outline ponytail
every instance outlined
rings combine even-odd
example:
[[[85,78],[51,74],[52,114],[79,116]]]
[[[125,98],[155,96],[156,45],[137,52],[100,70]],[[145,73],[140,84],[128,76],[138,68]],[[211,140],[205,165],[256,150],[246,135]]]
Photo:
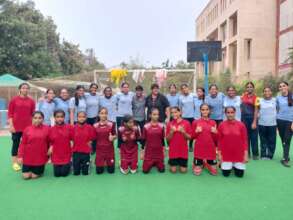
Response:
[[[83,90],[85,89],[84,86],[80,85],[79,84],[76,88],[74,96],[75,98],[75,106],[78,106],[79,104],[79,98],[81,97],[78,97],[78,93],[76,92],[80,89],[84,89]]]
[[[292,94],[293,96],[292,92],[289,91],[288,94],[288,105],[289,107],[293,106],[293,101]]]

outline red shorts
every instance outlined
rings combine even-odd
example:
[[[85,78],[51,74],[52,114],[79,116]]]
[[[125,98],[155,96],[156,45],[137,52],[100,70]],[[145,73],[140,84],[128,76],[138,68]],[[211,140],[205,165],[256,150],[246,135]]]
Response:
[[[143,163],[143,172],[148,172],[153,168],[151,167],[156,167],[160,172],[161,170],[161,172],[165,170],[164,160],[160,159],[155,159],[151,160],[144,160]]]
[[[115,160],[114,156],[111,156],[107,155],[109,156],[101,155],[96,155],[96,159],[95,164],[96,162],[96,167],[103,167],[105,166],[110,167],[115,165]]]

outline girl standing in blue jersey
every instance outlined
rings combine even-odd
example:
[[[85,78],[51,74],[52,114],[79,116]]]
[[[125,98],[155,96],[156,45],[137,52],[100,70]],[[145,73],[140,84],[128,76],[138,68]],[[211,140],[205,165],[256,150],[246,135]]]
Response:
[[[46,92],[44,100],[40,100],[37,105],[37,110],[42,112],[44,114],[44,118],[43,123],[46,125],[51,126],[52,124],[53,116],[55,109],[55,104],[53,100],[55,95],[54,90],[52,89],[48,89]]]
[[[273,158],[276,146],[276,124],[277,124],[276,120],[277,114],[276,99],[272,97],[272,91],[270,87],[265,87],[263,91],[263,98],[260,99],[259,105],[257,109],[258,113],[259,134],[260,138],[261,159],[266,160],[270,160]]]
[[[96,83],[91,83],[90,87],[89,88],[89,92],[87,93],[85,93],[86,109],[87,119],[87,123],[93,126],[98,120],[99,104],[99,95],[97,94],[98,86]],[[92,152],[90,153],[94,154],[96,151],[96,140],[92,141]]]
[[[291,92],[289,90],[289,86],[287,82],[281,82],[279,85],[279,90],[281,94],[276,98],[277,100],[277,125],[280,137],[281,137],[283,148],[283,158],[281,161],[282,165],[286,167],[290,167],[289,160],[290,162],[289,150],[290,152],[290,145],[292,136],[293,124],[293,96]]]
[[[119,92],[115,95],[116,99],[117,111],[117,125],[118,129],[122,124],[123,118],[125,115],[133,115],[132,108],[132,101],[135,94],[133,92],[129,91],[129,83],[125,82],[124,81],[121,85],[121,92]]]
[[[241,121],[241,108],[240,110],[241,102],[241,97],[236,95],[237,94],[236,89],[234,86],[228,86],[226,90],[227,94],[224,98],[223,104],[224,108],[233,106],[234,108],[235,106],[236,112],[235,119],[239,121]],[[225,116],[224,114],[224,118],[226,118]]]
[[[65,117],[64,121],[67,125],[68,124],[70,123],[69,108],[69,94],[67,89],[65,88],[64,88],[60,90],[60,94],[59,97],[55,97],[53,101],[54,101],[55,105],[55,109],[58,110],[63,110],[65,113]]]
[[[190,127],[191,126],[194,119],[195,110],[194,101],[194,95],[190,93],[189,88],[187,84],[182,84],[181,87],[181,94],[179,97],[179,107],[181,110],[182,114],[182,118],[190,123]],[[189,151],[191,152],[193,151],[192,144],[193,146],[193,142],[191,139],[189,142]]]
[[[212,84],[209,88],[209,94],[205,99],[205,103],[206,103],[210,106],[211,110],[211,113],[210,118],[216,122],[218,126],[223,120],[224,109],[223,106],[224,98],[224,94],[218,91],[218,88],[216,84]]]
[[[98,86],[96,83],[92,83],[89,88],[89,92],[86,92],[85,95],[86,107],[87,119],[87,123],[91,125],[95,124],[97,121],[99,109],[99,95],[97,94]]]
[[[100,108],[106,108],[108,112],[108,120],[114,123],[116,123],[117,109],[116,102],[116,98],[117,97],[113,96],[112,89],[111,87],[106,87],[103,92],[104,94],[104,96],[102,96],[101,95],[99,105],[100,103]]]
[[[199,86],[196,90],[197,95],[194,98],[194,119],[197,120],[201,118],[200,106],[204,103],[205,99],[205,92],[204,88],[200,87]]]
[[[86,112],[86,103],[85,94],[85,90],[84,86],[80,85],[79,84],[76,88],[75,94],[74,97],[71,98],[69,103],[70,115],[70,124],[73,125],[76,123],[77,123],[77,116],[78,112]]]
[[[169,102],[171,108],[172,107],[176,107],[177,106],[178,108],[179,104],[179,94],[177,92],[177,88],[175,84],[171,84],[169,87],[169,94],[166,95],[167,98]]]

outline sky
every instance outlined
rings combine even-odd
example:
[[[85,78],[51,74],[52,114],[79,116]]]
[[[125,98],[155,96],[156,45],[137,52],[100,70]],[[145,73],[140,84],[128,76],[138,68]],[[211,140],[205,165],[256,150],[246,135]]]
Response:
[[[118,65],[123,61],[127,62],[132,57],[138,57],[145,66],[160,65],[169,58],[174,64],[179,60],[186,60],[186,42],[195,40],[195,19],[208,2],[210,0],[34,0],[36,6],[44,15],[52,17],[58,27],[58,31],[61,37],[74,43],[79,44],[83,51],[88,48],[94,48],[96,57],[108,67],[112,67]]]

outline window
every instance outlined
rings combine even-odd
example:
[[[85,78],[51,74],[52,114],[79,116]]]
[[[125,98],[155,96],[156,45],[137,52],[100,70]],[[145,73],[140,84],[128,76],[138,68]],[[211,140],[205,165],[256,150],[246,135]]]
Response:
[[[227,23],[226,22],[222,24],[220,29],[221,31],[221,39],[223,43],[226,41],[227,37],[226,38],[227,32],[226,34],[227,30]]]
[[[246,59],[249,60],[251,59],[251,48],[252,40],[250,39],[245,39],[245,49]]]
[[[238,29],[238,24],[237,11],[235,14],[231,16],[229,20],[230,24],[230,36],[233,37],[237,35]]]

